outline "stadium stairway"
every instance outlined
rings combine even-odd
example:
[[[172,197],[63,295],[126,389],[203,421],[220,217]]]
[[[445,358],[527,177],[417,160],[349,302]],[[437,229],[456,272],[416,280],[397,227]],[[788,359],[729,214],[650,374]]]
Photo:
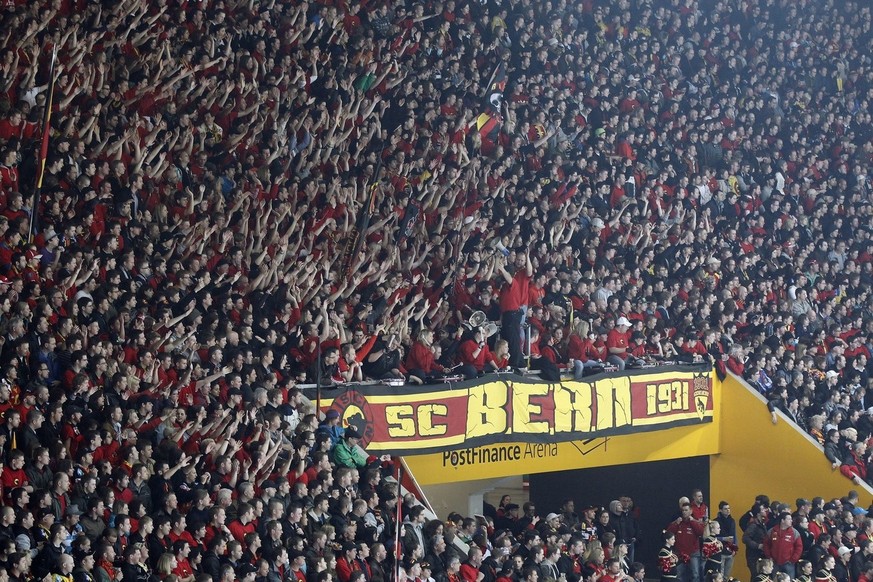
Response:
[[[658,530],[675,510],[673,504],[679,496],[690,494],[690,487],[709,482],[706,498],[714,518],[720,500],[730,501],[737,521],[749,509],[758,493],[794,506],[796,498],[841,497],[853,489],[859,492],[861,505],[866,508],[873,500],[873,489],[864,484],[856,485],[832,468],[819,444],[779,411],[774,425],[765,399],[741,378],[730,375],[723,381],[717,381],[716,419],[714,423],[611,438],[608,446],[581,458],[568,452],[571,443],[561,443],[556,463],[528,464],[524,472],[533,474],[529,492],[521,486],[521,475],[508,473],[480,480],[474,472],[465,472],[466,479],[454,476],[448,469],[439,470],[437,461],[422,464],[414,457],[408,459],[411,472],[425,478],[421,489],[434,513],[443,517],[450,511],[459,510],[469,515],[480,513],[483,499],[495,504],[503,492],[513,494],[513,501],[521,503],[530,495],[542,514],[557,509],[558,488],[563,483],[569,483],[566,494],[580,501],[604,500],[621,491],[627,491],[629,483],[640,478],[654,485],[664,469],[648,463],[676,463],[665,470],[674,474],[690,470],[694,472],[679,476],[670,484],[662,483],[639,495],[639,501]],[[745,580],[744,549],[740,543],[736,572]],[[595,482],[608,480],[601,491]],[[702,464],[687,464],[694,459],[700,459]],[[658,543],[647,539],[647,547]]]
[[[845,496],[849,490],[855,489],[860,495],[860,507],[867,508],[873,500],[873,489],[866,484],[856,485],[831,466],[818,442],[802,430],[781,412],[777,410],[777,422],[773,424],[766,399],[741,378],[730,375],[722,382],[720,433],[720,454],[710,455],[710,497],[708,501],[714,515],[721,499],[731,502],[733,517],[739,521],[740,516],[751,508],[756,495],[763,494],[790,505],[794,510],[796,498],[812,499],[815,495],[830,499]],[[735,572],[745,573],[745,560],[743,544],[739,544],[739,553],[735,562]]]

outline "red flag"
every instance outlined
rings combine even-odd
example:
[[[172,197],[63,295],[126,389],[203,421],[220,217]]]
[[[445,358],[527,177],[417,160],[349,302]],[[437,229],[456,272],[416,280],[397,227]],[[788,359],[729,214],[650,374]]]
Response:
[[[496,143],[502,126],[502,119],[499,114],[483,113],[477,117],[475,121],[477,129],[481,135],[483,141],[487,141],[492,143]]]

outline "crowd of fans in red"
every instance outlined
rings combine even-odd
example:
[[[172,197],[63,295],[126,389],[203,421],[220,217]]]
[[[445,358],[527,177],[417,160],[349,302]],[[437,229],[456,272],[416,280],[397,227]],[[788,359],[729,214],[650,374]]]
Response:
[[[461,363],[464,375],[527,365],[520,331],[530,325],[532,366],[548,377],[564,365],[578,375],[593,366],[706,360],[745,377],[825,443],[833,463],[855,479],[867,479],[871,313],[871,90],[871,8],[862,2],[669,0],[567,3],[562,0],[371,2],[5,0],[0,48],[0,377],[3,508],[0,512],[0,571],[17,581],[70,572],[69,552],[99,580],[180,579],[332,580],[334,567],[323,543],[335,544],[339,581],[377,580],[393,535],[394,486],[330,423],[321,428],[294,384],[299,381],[385,379],[424,381]],[[33,198],[42,111],[53,86],[48,76],[51,50],[58,52],[46,172],[36,205]],[[431,553],[412,508],[403,553],[409,560]],[[502,339],[460,326],[477,310],[502,326]],[[430,568],[435,577],[482,579],[453,562]]]

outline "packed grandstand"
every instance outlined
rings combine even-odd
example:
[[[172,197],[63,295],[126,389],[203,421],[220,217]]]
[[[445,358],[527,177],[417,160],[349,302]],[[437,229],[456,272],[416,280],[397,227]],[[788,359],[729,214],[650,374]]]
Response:
[[[234,581],[381,582],[395,576],[452,581],[591,580],[645,575],[624,553],[622,531],[565,512],[534,527],[510,507],[495,508],[496,530],[463,515],[427,523],[420,507],[407,507],[404,524],[394,523],[397,486],[329,417],[321,426],[295,384],[376,380],[421,383],[447,374],[472,377],[490,370],[534,371],[548,378],[672,362],[706,362],[744,377],[821,442],[830,462],[855,481],[866,480],[873,402],[868,397],[873,323],[870,166],[873,161],[871,8],[863,2],[780,0],[726,2],[713,0],[332,2],[6,0],[0,21],[0,188],[0,391],[3,507],[0,511],[0,575],[12,580]],[[823,503],[798,518],[822,517],[803,553],[813,577],[855,582],[873,575],[866,562],[840,570],[847,546],[864,558],[871,521]],[[650,577],[718,578],[707,555],[685,555],[665,542],[666,559]],[[761,503],[750,512],[760,527],[780,527],[784,506],[767,515]],[[714,537],[678,518],[678,536]],[[794,555],[790,575],[811,576]],[[788,573],[782,553],[769,568]],[[727,559],[739,533],[719,549]],[[619,503],[614,520],[630,519]]]

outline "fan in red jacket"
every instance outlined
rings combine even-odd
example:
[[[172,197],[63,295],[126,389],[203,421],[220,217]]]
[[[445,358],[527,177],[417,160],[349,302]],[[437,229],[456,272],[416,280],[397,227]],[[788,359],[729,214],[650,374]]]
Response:
[[[867,465],[864,459],[867,447],[865,441],[858,441],[853,444],[848,456],[840,467],[840,472],[848,478],[858,483],[866,480],[867,476]]]
[[[688,558],[700,552],[700,545],[704,530],[704,524],[692,518],[692,511],[690,503],[686,503],[681,506],[681,517],[672,522],[667,526],[666,530],[675,534],[676,538],[675,545],[675,551],[682,559]]]
[[[481,329],[477,328],[472,334],[467,334],[467,338],[459,345],[457,356],[461,366],[460,370],[463,375],[468,378],[475,377],[489,366],[492,371],[498,369],[498,366],[493,355],[485,342],[485,334]]]
[[[411,375],[421,380],[434,374],[444,372],[445,368],[436,361],[436,356],[434,350],[434,338],[433,331],[429,329],[422,329],[418,335],[418,339],[411,347],[404,365]]]
[[[795,563],[800,559],[803,550],[803,546],[800,534],[792,525],[792,515],[786,512],[781,515],[779,524],[770,529],[764,541],[764,555],[773,560],[776,567],[782,570],[788,565],[793,572]]]
[[[482,550],[477,547],[472,547],[468,553],[468,560],[461,565],[459,575],[464,582],[478,582],[480,573],[479,569],[482,564],[483,555]]]
[[[360,566],[356,559],[358,551],[357,546],[352,542],[347,541],[342,544],[343,554],[337,558],[336,568],[337,576],[339,582],[349,582],[353,572],[360,570]]]

